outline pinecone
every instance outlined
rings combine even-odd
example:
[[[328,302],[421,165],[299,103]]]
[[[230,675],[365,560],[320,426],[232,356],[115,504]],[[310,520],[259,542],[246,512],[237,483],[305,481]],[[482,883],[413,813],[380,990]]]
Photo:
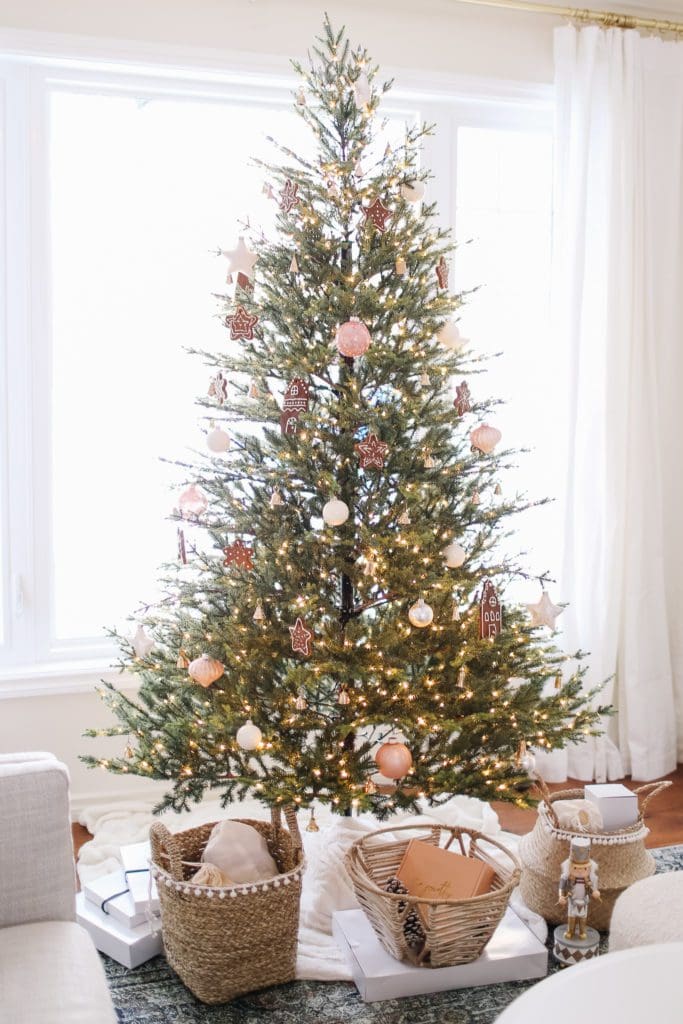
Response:
[[[418,948],[422,946],[426,940],[426,936],[417,911],[413,909],[408,914],[405,919],[403,927],[404,934],[407,944],[413,948]],[[397,877],[392,877],[387,882],[385,886],[386,891],[393,894],[409,894],[406,887]],[[399,901],[398,905],[399,911],[403,911],[406,905],[406,901]]]

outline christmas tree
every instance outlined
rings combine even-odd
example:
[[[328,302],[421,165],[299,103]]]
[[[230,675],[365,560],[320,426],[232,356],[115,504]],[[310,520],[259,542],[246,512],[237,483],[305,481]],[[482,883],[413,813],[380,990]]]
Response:
[[[212,369],[208,392],[199,401],[207,426],[208,453],[183,464],[187,478],[178,505],[180,557],[164,576],[165,598],[143,615],[133,641],[119,635],[122,670],[141,677],[134,700],[109,685],[102,693],[121,724],[88,735],[129,735],[123,757],[83,759],[112,771],[168,780],[169,791],[161,805],[181,809],[215,789],[226,804],[249,794],[270,805],[326,803],[341,814],[356,808],[384,816],[397,808],[416,808],[420,797],[437,804],[456,794],[529,802],[530,747],[553,749],[598,732],[601,709],[582,690],[581,651],[571,665],[546,632],[559,612],[545,592],[531,611],[502,604],[505,587],[517,576],[533,580],[501,546],[508,518],[530,507],[527,499],[494,500],[500,475],[514,453],[500,450],[500,433],[486,422],[495,406],[480,395],[482,362],[460,336],[455,315],[463,299],[447,288],[453,245],[435,222],[435,206],[424,198],[428,173],[419,167],[420,144],[430,127],[408,126],[400,150],[382,147],[378,69],[327,22],[307,69],[294,65],[303,80],[294,105],[314,135],[318,156],[311,162],[280,146],[282,164],[264,167],[267,191],[278,205],[276,239],[246,235],[228,255],[230,289],[219,300],[231,345],[219,353],[200,353]],[[190,523],[203,529],[204,542],[186,546],[184,531]]]

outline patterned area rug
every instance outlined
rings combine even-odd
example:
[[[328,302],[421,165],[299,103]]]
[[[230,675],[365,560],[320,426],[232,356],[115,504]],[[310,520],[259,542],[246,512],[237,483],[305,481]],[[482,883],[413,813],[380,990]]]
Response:
[[[120,1024],[491,1024],[507,1005],[534,982],[509,983],[486,987],[456,990],[437,994],[368,1004],[363,1002],[352,984],[302,981],[252,994],[221,1006],[209,1007],[196,1000],[170,969],[162,957],[157,957],[132,972],[104,956],[104,963]],[[652,851],[657,862],[657,872],[683,870],[683,846],[671,846]],[[551,958],[549,969],[551,973],[558,969]]]

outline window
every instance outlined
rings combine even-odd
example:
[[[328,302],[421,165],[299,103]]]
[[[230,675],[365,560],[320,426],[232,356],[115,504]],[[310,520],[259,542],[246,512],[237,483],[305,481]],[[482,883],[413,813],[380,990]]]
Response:
[[[57,672],[108,661],[113,649],[102,627],[123,627],[139,603],[155,600],[159,564],[176,558],[176,526],[165,518],[174,506],[183,472],[162,459],[181,460],[188,449],[204,450],[201,415],[193,399],[206,390],[210,371],[184,348],[219,350],[227,343],[212,294],[225,286],[225,261],[215,255],[217,247],[234,245],[241,220],[270,230],[275,206],[262,191],[265,174],[250,158],[278,159],[266,135],[302,153],[311,145],[308,132],[291,107],[291,86],[245,76],[241,82],[139,69],[117,71],[16,59],[3,65],[7,181],[5,190],[7,310],[0,411],[4,439],[0,451],[0,671],[7,678],[27,677],[37,666]],[[547,244],[550,158],[547,133],[510,131],[508,108],[471,104],[466,118],[451,97],[421,101],[415,94],[397,94],[387,106],[388,124],[377,146],[399,145],[406,118],[437,120],[437,133],[424,158],[438,176],[431,187],[445,223],[454,222],[458,239],[472,235],[476,241],[460,250],[457,287],[488,281],[466,311],[463,322],[478,347],[497,346],[514,302],[515,366],[538,348],[547,296]],[[502,428],[514,445],[541,440],[538,424],[526,422],[531,381],[521,373],[514,379],[525,394],[515,396]],[[487,393],[500,391],[512,378],[505,368],[485,382]],[[506,261],[520,227],[523,252]],[[524,162],[534,164],[535,181],[523,177]],[[533,261],[534,273],[524,276],[522,260]],[[514,105],[515,117],[525,121],[523,102]],[[499,168],[515,166],[515,182]],[[492,171],[484,177],[477,172],[484,160]]]
[[[557,359],[553,346],[550,319],[550,291],[552,219],[552,138],[546,127],[533,129],[460,126],[457,131],[457,153],[455,233],[459,244],[456,287],[474,290],[462,312],[462,333],[473,341],[475,349],[492,357],[480,385],[484,394],[504,402],[490,419],[503,433],[502,445],[529,450],[519,455],[517,466],[501,476],[502,500],[524,492],[532,500],[560,497],[564,486],[564,460],[556,456],[560,446],[562,408],[555,386]],[[523,566],[531,572],[559,572],[562,508],[556,500],[510,519],[515,535],[506,544],[511,555],[524,551]],[[520,600],[537,600],[527,583],[511,585],[507,595]]]

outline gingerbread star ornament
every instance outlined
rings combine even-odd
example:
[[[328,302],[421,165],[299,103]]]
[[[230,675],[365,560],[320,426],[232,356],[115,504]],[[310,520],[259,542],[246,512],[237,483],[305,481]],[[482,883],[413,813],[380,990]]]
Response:
[[[288,627],[291,637],[291,645],[293,653],[299,653],[305,656],[309,656],[311,652],[311,648],[312,632],[306,628],[301,617],[297,617],[295,625]]]
[[[250,314],[242,305],[238,305],[234,314],[225,317],[225,324],[230,330],[230,336],[231,340],[254,340],[254,328],[258,323],[259,317],[255,314]]]
[[[356,444],[355,448],[359,455],[360,463],[361,468],[383,468],[388,450],[390,445],[380,441],[375,434],[370,434],[367,439]]]
[[[224,548],[225,559],[223,565],[227,567],[234,565],[241,569],[249,571],[253,570],[253,549],[246,545],[243,540],[238,539]]]
[[[379,197],[376,197],[371,204],[363,209],[363,214],[367,223],[369,220],[381,232],[385,231],[387,221],[391,216],[391,211],[385,205]]]

